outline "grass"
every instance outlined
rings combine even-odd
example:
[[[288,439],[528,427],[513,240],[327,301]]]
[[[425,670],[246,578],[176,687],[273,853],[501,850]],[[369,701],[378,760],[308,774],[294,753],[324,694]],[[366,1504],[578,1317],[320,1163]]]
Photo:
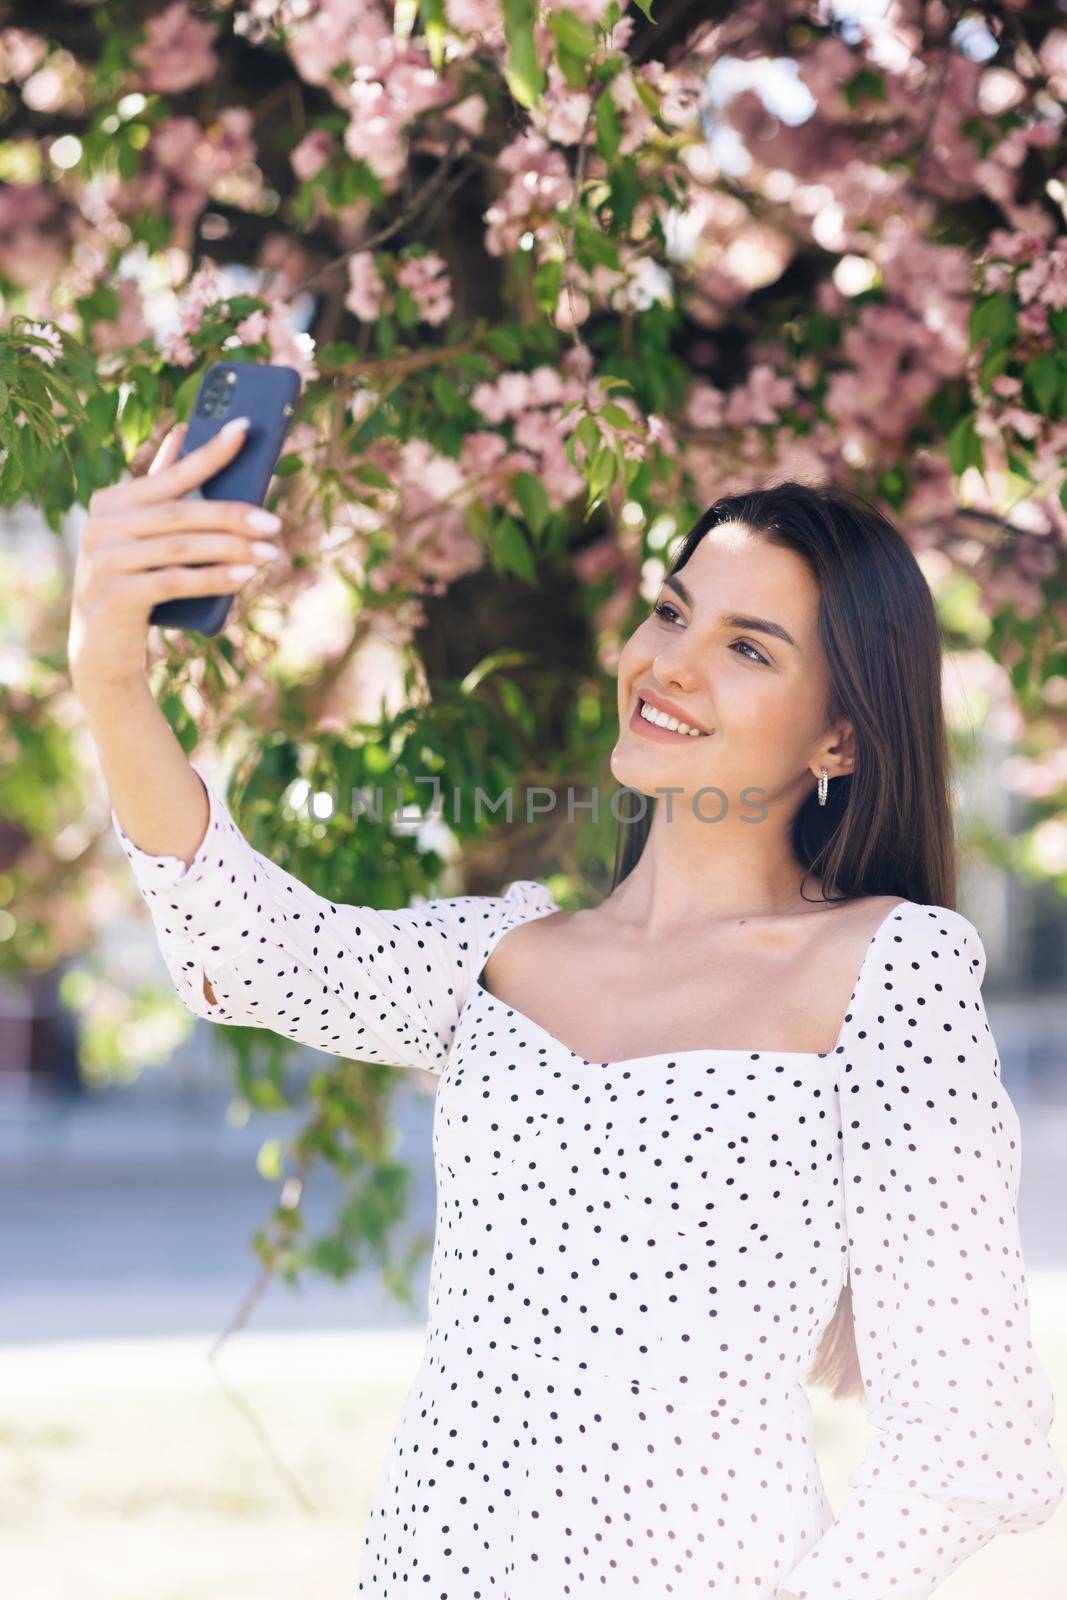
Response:
[[[396,1415],[422,1354],[421,1333],[239,1334],[227,1342],[213,1368],[208,1338],[0,1347],[0,1569],[4,1591],[23,1600],[292,1600],[293,1594],[323,1600],[353,1600],[363,1527]],[[947,1600],[1001,1600],[1006,1592],[1027,1600],[1060,1600],[1067,1563],[1067,1508],[1062,1506],[1048,1525],[1024,1536],[1003,1536],[970,1560],[937,1592]],[[836,1404],[813,1393],[817,1446],[828,1494],[836,1507],[848,1494],[847,1475],[862,1453],[867,1431],[860,1403]],[[1031,1272],[1035,1342],[1058,1395],[1067,1392],[1067,1275]],[[1057,1418],[1052,1442],[1067,1460],[1067,1415]]]

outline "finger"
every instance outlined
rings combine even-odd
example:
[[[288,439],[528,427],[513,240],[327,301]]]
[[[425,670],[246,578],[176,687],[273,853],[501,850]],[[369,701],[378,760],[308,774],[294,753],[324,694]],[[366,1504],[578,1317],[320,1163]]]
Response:
[[[283,526],[281,518],[261,507],[238,501],[192,499],[160,502],[148,508],[129,510],[119,509],[94,515],[92,527],[92,543],[98,548],[132,539],[152,539],[174,533],[199,533],[223,530],[253,537],[278,536]]]
[[[259,569],[250,563],[212,564],[201,567],[169,566],[131,575],[123,580],[126,592],[146,607],[166,599],[196,596],[221,596],[233,594],[255,576]]]
[[[148,469],[148,476],[154,476],[178,459],[180,449],[188,428],[188,422],[177,422],[165,436],[154,459]]]
[[[162,467],[153,475],[127,481],[110,491],[105,505],[106,509],[123,510],[180,497],[220,470],[239,452],[246,436],[249,419],[239,418],[227,423],[221,431],[187,455]]]
[[[278,559],[282,552],[275,542],[249,539],[222,532],[210,532],[195,535],[173,534],[148,541],[137,539],[115,544],[99,556],[101,566],[110,571],[128,573],[145,571],[165,566],[215,564],[254,564],[258,567]]]

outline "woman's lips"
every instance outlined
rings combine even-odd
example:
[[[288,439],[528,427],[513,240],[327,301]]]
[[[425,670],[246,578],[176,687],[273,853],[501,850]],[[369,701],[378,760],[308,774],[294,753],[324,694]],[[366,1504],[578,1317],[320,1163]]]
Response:
[[[639,696],[627,726],[634,732],[654,742],[670,742],[677,745],[683,743],[695,745],[708,735],[703,735],[699,738],[688,734],[681,734],[671,729],[662,727],[645,719],[641,714],[641,708],[644,703]]]

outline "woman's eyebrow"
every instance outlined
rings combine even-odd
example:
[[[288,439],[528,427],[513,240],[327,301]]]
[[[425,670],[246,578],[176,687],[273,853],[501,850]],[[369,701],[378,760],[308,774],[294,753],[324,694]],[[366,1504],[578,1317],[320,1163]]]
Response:
[[[779,638],[799,651],[800,647],[785,628],[773,621],[735,613],[722,614],[721,621],[727,626],[744,628]],[[663,580],[664,585],[674,590],[689,607],[693,610],[693,599],[691,593],[681,579],[673,575],[667,575]]]

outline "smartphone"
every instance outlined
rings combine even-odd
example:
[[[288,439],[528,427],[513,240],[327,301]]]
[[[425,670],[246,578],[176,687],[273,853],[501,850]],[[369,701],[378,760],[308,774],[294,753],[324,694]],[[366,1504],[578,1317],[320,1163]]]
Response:
[[[259,363],[219,361],[211,364],[203,375],[179,454],[180,459],[209,440],[231,417],[248,416],[250,423],[240,450],[223,468],[184,496],[262,505],[294,415],[301,388],[300,376],[292,367]],[[222,629],[235,595],[180,597],[156,603],[149,616],[150,623],[213,636]]]

